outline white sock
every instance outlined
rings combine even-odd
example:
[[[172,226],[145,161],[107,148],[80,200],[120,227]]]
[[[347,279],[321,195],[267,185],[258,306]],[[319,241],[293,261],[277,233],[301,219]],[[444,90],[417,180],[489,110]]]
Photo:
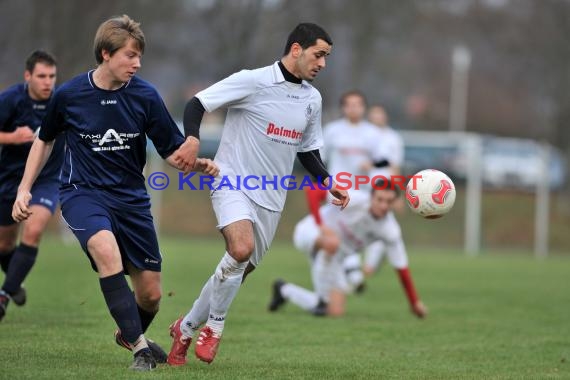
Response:
[[[319,302],[319,298],[316,293],[291,283],[285,283],[281,288],[281,293],[282,297],[286,299],[292,303],[307,311],[311,311],[317,306]]]
[[[248,262],[239,263],[226,252],[217,267],[213,279],[213,283],[212,292],[210,300],[210,309],[208,318],[206,325],[212,329],[215,335],[221,336],[224,326],[225,320],[228,310],[240,287],[243,275]]]
[[[322,250],[319,250],[316,254],[312,262],[311,267],[311,274],[313,285],[314,290],[318,297],[328,302],[328,297],[332,286],[331,282],[330,273],[331,258]]]
[[[194,333],[207,321],[210,308],[210,300],[212,292],[214,276],[211,276],[205,284],[199,296],[195,301],[191,309],[182,320],[181,327],[181,331],[185,337],[193,337]]]
[[[361,269],[361,259],[359,254],[352,254],[348,256],[343,260],[343,267],[346,274],[346,279],[350,286],[355,287],[359,285],[364,281],[364,277],[363,273]]]
[[[148,345],[146,340],[143,334],[142,333],[134,344],[131,344],[130,343],[133,354],[135,354],[139,352],[139,351],[143,349],[148,348]]]

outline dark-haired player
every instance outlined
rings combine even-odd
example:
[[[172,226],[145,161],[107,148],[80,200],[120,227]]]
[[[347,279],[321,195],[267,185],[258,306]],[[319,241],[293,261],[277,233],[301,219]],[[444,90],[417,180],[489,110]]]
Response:
[[[31,216],[19,227],[12,218],[12,206],[16,198],[17,188],[24,172],[25,163],[33,141],[39,129],[56,82],[56,61],[52,55],[42,50],[35,50],[26,60],[24,76],[25,83],[14,85],[0,94],[0,265],[5,277],[0,292],[0,321],[5,316],[10,300],[20,306],[26,303],[26,292],[22,284],[34,265],[38,252],[38,247],[44,230],[58,203],[59,174],[63,160],[64,141],[60,137],[54,145],[53,157],[40,173],[36,182],[31,189],[32,199],[30,203]],[[20,239],[18,244],[18,235],[21,231]]]
[[[348,194],[331,183],[326,169],[321,161],[318,149],[322,147],[321,114],[322,102],[320,93],[310,83],[325,66],[325,62],[332,49],[332,39],[319,25],[303,22],[290,33],[282,58],[272,65],[252,70],[243,70],[228,77],[200,92],[187,103],[184,121],[186,135],[197,137],[204,110],[210,112],[220,107],[228,107],[223,135],[215,159],[220,168],[225,183],[229,182],[232,186],[222,186],[222,178],[215,181],[211,197],[219,228],[225,240],[226,250],[214,273],[207,281],[189,313],[171,325],[171,335],[174,340],[168,359],[171,365],[186,364],[186,355],[193,335],[200,329],[196,342],[195,353],[198,359],[210,363],[215,358],[229,308],[245,276],[257,267],[268,250],[274,236],[286,198],[286,189],[275,183],[292,173],[295,156],[315,176],[326,178],[325,182],[335,199],[334,203],[344,208],[349,202]],[[238,186],[237,177],[254,176],[276,181],[259,186]]]

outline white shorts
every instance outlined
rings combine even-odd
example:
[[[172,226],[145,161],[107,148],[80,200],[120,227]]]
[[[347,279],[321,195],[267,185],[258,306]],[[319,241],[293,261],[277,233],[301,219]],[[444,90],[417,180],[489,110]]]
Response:
[[[322,299],[328,302],[330,293],[333,289],[348,294],[352,291],[352,288],[348,281],[347,274],[343,265],[341,254],[329,255],[321,250],[315,256],[311,263],[311,275],[315,292]]]
[[[346,272],[343,263],[345,252],[341,249],[334,255],[328,255],[323,251],[315,252],[315,245],[320,233],[320,228],[315,221],[312,215],[308,215],[296,224],[294,231],[293,242],[295,247],[306,255],[310,262],[311,268],[311,274],[314,290],[321,299],[328,301],[331,290],[339,290],[346,293],[350,293],[351,289],[346,276]]]
[[[295,248],[304,253],[311,259],[314,255],[314,250],[315,244],[320,234],[320,229],[312,215],[309,214],[296,224],[293,235],[293,241]]]
[[[256,267],[261,261],[263,257],[268,250],[273,239],[281,216],[281,212],[269,210],[260,206],[254,202],[241,191],[222,188],[211,193],[211,198],[213,207],[218,223],[217,228],[220,230],[232,223],[242,220],[249,220],[253,223],[253,227],[255,243],[254,251],[249,260]]]

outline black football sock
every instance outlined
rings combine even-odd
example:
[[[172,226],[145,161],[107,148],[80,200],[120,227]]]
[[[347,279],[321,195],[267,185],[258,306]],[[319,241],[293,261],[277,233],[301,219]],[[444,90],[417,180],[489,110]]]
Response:
[[[150,312],[141,308],[137,303],[137,305],[138,313],[140,317],[142,332],[145,333],[156,315],[158,311],[158,310],[154,312]]]
[[[12,296],[17,293],[26,277],[31,270],[36,260],[38,252],[38,248],[21,243],[15,250],[12,258],[11,259],[4,283],[2,289]]]
[[[100,278],[100,285],[107,305],[110,312],[121,332],[122,337],[131,344],[135,345],[142,334],[141,321],[137,309],[137,305],[134,296],[129,287],[123,271],[118,273],[104,278]]]

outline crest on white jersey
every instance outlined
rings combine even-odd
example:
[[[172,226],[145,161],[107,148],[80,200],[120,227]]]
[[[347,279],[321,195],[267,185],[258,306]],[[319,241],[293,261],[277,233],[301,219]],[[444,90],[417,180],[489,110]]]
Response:
[[[307,121],[309,121],[311,117],[313,110],[311,104],[308,104],[306,110],[305,109],[305,114]]]

